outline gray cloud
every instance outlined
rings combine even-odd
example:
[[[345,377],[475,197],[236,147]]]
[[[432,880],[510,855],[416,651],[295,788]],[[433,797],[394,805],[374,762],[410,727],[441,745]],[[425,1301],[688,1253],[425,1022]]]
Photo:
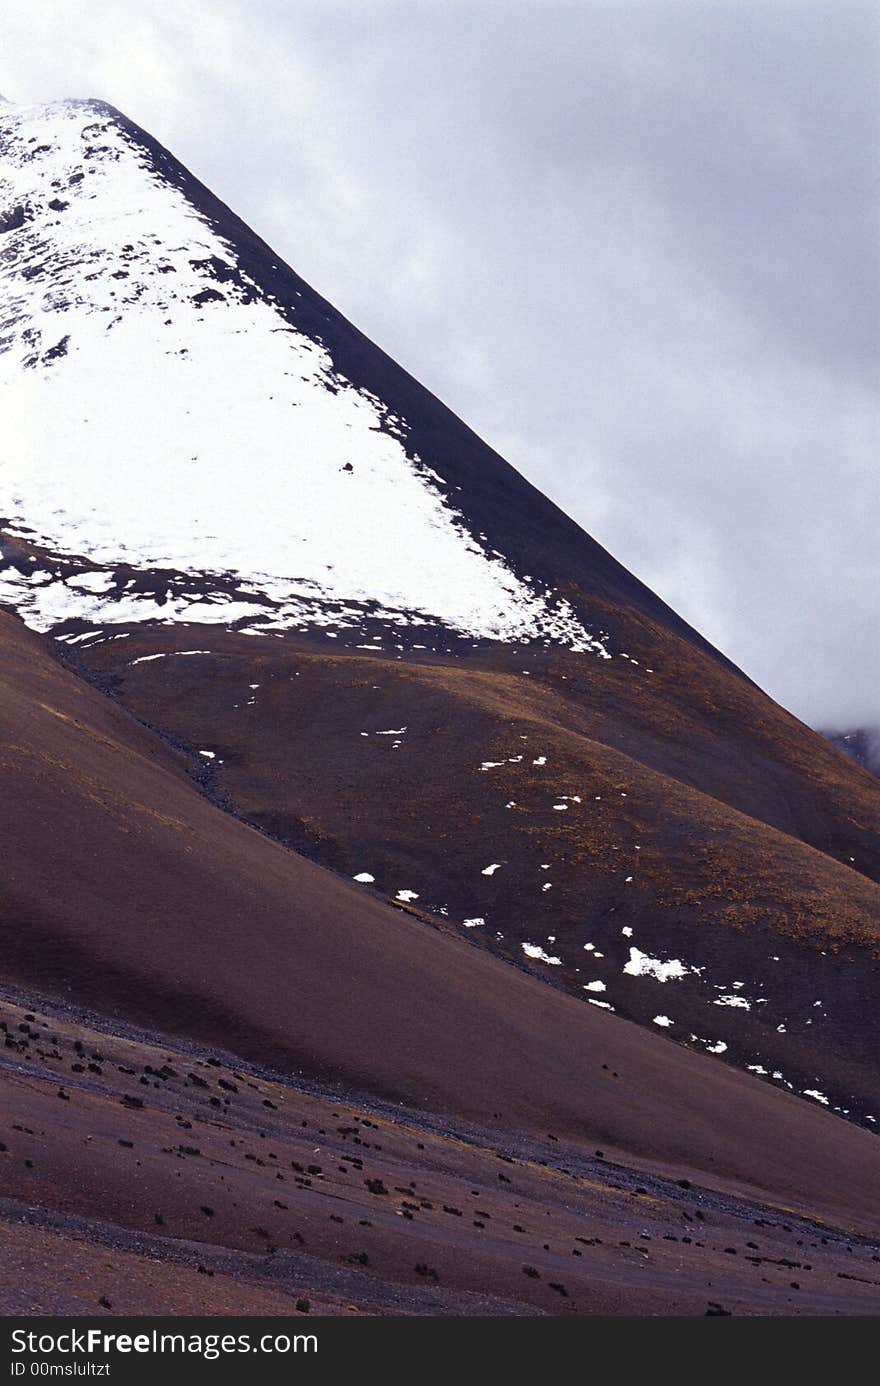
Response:
[[[6,19],[6,93],[22,102],[63,95],[102,95],[147,127],[268,239],[289,262],[783,703],[810,722],[880,719],[880,642],[877,637],[880,271],[877,258],[880,12],[864,0],[704,0],[503,0],[339,0],[224,0],[168,6],[101,0],[85,6],[12,0]]]

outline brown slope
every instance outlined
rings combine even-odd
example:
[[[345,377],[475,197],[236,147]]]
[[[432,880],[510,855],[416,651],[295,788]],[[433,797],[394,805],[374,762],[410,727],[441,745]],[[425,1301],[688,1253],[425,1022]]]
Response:
[[[357,784],[348,775],[356,759],[334,733],[349,730],[332,661],[314,681],[313,697],[263,711],[261,699],[221,706],[213,669],[193,696],[201,717],[190,719],[175,673],[125,670],[132,651],[157,646],[115,641],[84,657],[125,676],[121,692],[142,717],[191,740],[209,735],[228,753],[217,783],[249,817],[330,864],[352,871],[356,856],[369,847],[393,886],[416,887],[424,902],[502,923],[489,934],[501,953],[553,938],[569,986],[579,990],[585,927],[599,940],[620,1010],[651,1025],[659,1009],[656,983],[627,977],[620,927],[639,927],[639,944],[667,959],[681,955],[700,969],[675,988],[674,1032],[716,1049],[722,1041],[735,1062],[769,1069],[800,1091],[826,1093],[835,1107],[866,1119],[876,1106],[876,894],[853,876],[880,879],[877,787],[762,695],[723,657],[311,289],[165,150],[116,111],[86,102],[88,130],[117,126],[137,149],[143,176],[170,183],[221,232],[233,260],[198,260],[210,299],[257,295],[330,353],[337,373],[370,391],[403,422],[407,449],[444,480],[447,497],[472,538],[500,555],[535,588],[563,594],[591,630],[602,630],[609,661],[532,648],[479,650],[460,632],[396,626],[371,603],[362,605],[363,634],[397,660],[400,647],[436,646],[451,671],[466,660],[493,674],[515,675],[490,688],[453,676],[413,680],[395,722],[410,721],[427,701],[447,720],[446,754],[410,755],[412,736],[400,749],[408,777],[404,794],[392,774],[366,766]],[[564,820],[508,767],[522,811],[504,821],[501,773],[479,788],[474,753],[505,756],[505,735],[515,719],[552,739],[555,755],[539,792],[580,794],[583,780],[603,789],[601,814],[563,805]],[[132,593],[233,596],[241,580],[234,574],[154,572],[97,564],[107,579],[106,616]],[[17,600],[41,580],[95,574],[88,556],[52,553],[32,542],[26,525],[3,541],[0,565],[18,569]],[[485,882],[474,854],[480,841],[505,858],[505,874]],[[519,675],[522,662],[547,705],[535,708]],[[556,874],[549,896],[537,888],[543,858]],[[155,636],[160,652],[179,637],[162,625]],[[54,230],[36,257],[48,274]],[[331,730],[317,751],[309,742],[317,725]],[[359,643],[351,625],[325,633]],[[626,812],[608,813],[609,802],[627,793]],[[84,632],[82,624],[61,622],[55,633]],[[337,604],[329,603],[321,622],[341,618]],[[234,400],[237,381],[223,382],[224,400]],[[641,856],[620,870],[620,853]],[[248,681],[245,655],[235,677]],[[388,542],[379,525],[371,541]],[[247,456],[226,461],[246,469]]]
[[[457,940],[425,927],[221,813],[199,795],[171,752],[158,745],[115,706],[59,667],[42,640],[5,617],[0,622],[4,865],[0,909],[4,929],[3,966],[6,982],[62,994],[137,1023],[198,1037],[254,1059],[431,1110],[514,1131],[553,1131],[568,1140],[628,1152],[629,1158],[701,1171],[704,1177],[767,1192],[774,1199],[865,1227],[874,1220],[878,1162],[874,1138],[765,1085],[578,1003]]]
[[[383,895],[410,889],[441,921],[485,920],[467,937],[524,964],[523,943],[537,945],[560,962],[528,964],[581,998],[590,981],[605,987],[592,997],[651,1027],[659,1013],[672,1019],[671,1035],[765,1071],[800,1092],[818,1092],[841,1111],[866,1120],[879,1116],[880,887],[858,868],[876,847],[879,797],[874,782],[742,679],[711,689],[695,680],[693,697],[675,696],[672,677],[626,670],[619,662],[544,652],[483,650],[461,659],[411,652],[389,656],[296,637],[258,639],[199,626],[172,631],[160,627],[85,648],[81,657],[106,675],[128,707],[194,746],[216,752],[208,778],[248,820],[349,876],[367,870]],[[692,971],[670,983],[625,973],[633,946],[653,958],[681,960]],[[209,656],[142,658],[175,648],[213,651]],[[808,818],[827,851],[797,833]],[[501,866],[490,878],[482,872],[491,861]]]
[[[880,1246],[690,1184],[631,1171],[597,1155],[583,1156],[547,1138],[494,1139],[474,1129],[450,1134],[415,1115],[328,1097],[169,1036],[125,1036],[88,1018],[0,1003],[0,1158],[1,1312],[292,1313],[304,1295],[313,1312],[461,1314],[705,1314],[714,1302],[733,1314],[859,1314],[880,1308]]]

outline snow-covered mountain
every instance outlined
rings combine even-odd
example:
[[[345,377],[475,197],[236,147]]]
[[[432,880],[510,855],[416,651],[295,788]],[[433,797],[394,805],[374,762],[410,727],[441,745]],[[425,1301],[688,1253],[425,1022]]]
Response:
[[[129,123],[101,102],[69,101],[23,109],[5,106],[0,115],[0,301],[3,309],[0,365],[6,444],[0,464],[0,510],[7,532],[43,550],[48,560],[7,547],[0,599],[15,604],[31,625],[46,631],[73,617],[90,621],[197,620],[263,631],[309,625],[357,631],[367,616],[391,626],[443,625],[459,635],[502,640],[551,640],[575,649],[606,653],[599,631],[588,629],[564,596],[524,573],[463,517],[454,486],[427,463],[412,445],[410,424],[383,399],[341,375],[325,345],[292,322],[291,306],[255,280],[217,219],[194,203],[179,166],[165,166]]]
[[[876,993],[880,982],[880,815],[875,783],[772,701],[319,295],[147,133],[101,102],[0,109],[0,380],[6,424],[0,462],[0,602],[66,646],[65,660],[171,743],[203,791],[257,829],[434,926],[537,974],[593,1011],[613,1012],[873,1126],[878,1118]],[[91,826],[94,857],[104,852],[108,825],[99,817]]]

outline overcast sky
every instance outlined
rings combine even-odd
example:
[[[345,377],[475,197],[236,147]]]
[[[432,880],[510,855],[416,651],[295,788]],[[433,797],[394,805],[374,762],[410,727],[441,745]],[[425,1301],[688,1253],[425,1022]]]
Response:
[[[880,7],[872,0],[303,0],[4,0],[0,90],[21,103],[65,96],[102,96],[152,132],[324,294],[779,700],[813,724],[880,720],[880,265],[878,261],[880,118]]]

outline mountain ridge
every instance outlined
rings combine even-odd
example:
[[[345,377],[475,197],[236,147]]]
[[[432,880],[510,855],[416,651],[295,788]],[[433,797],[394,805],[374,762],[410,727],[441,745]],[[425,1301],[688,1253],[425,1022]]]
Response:
[[[200,778],[233,812],[296,851],[419,907],[423,918],[539,975],[594,1009],[616,1010],[860,1120],[877,1120],[875,996],[880,918],[880,801],[867,777],[765,695],[307,285],[150,136],[102,102],[41,107],[0,122],[19,153],[1,244],[10,337],[0,361],[20,435],[0,466],[6,521],[0,544],[0,595],[140,720],[200,757]]]
[[[441,412],[445,421],[450,419],[471,445],[493,458],[505,478],[514,473],[529,502],[537,508],[540,515],[552,515],[558,527],[566,529],[579,544],[586,540],[593,560],[613,578],[612,592],[622,585],[633,589],[647,614],[660,612],[676,629],[716,655],[745,678],[749,677],[722,653],[714,648],[646,585],[632,575],[559,506],[519,472],[439,399],[353,324],[287,264],[281,260],[281,270],[295,290],[306,290],[314,318],[333,328],[331,340],[321,339],[332,353],[345,350],[338,364],[343,374],[354,383],[380,395],[379,382],[370,368],[371,360],[380,359],[379,376],[399,376],[403,386],[401,403],[390,402],[403,417],[411,417],[405,399],[414,395],[427,401],[431,409]],[[212,219],[219,230],[230,223],[240,239],[235,245],[237,252],[242,243],[250,249],[246,267],[255,280],[269,257],[273,262],[278,258],[268,244],[183,165],[187,186],[194,190],[193,203],[217,210]],[[168,160],[168,152],[144,130],[113,107],[107,108],[158,162]],[[488,504],[482,522],[496,517],[495,505]],[[436,449],[429,444],[423,451],[436,458]],[[474,518],[472,528],[481,528],[481,520]],[[355,361],[366,374],[359,376]],[[453,484],[462,476],[446,478]]]
[[[8,439],[0,458],[0,933],[1,1230],[8,1264],[0,1307],[13,1313],[627,1314],[870,1313],[877,1305],[880,1084],[880,796],[875,778],[775,703],[314,291],[147,133],[103,102],[0,110],[0,379]]]
[[[403,443],[410,460],[424,453],[455,493],[455,506],[464,514],[470,534],[487,536],[484,549],[504,552],[505,529],[514,528],[520,553],[505,553],[506,560],[522,569],[544,567],[549,584],[566,587],[567,594],[584,608],[595,595],[600,600],[625,598],[637,610],[660,620],[734,669],[733,665],[617,561],[438,400],[310,287],[222,202],[146,132],[106,102],[90,100],[60,104],[108,120],[124,132],[130,143],[144,152],[146,167],[169,182],[234,252],[237,270],[244,274],[249,293],[256,290],[273,309],[329,352],[335,369],[355,387],[383,400],[392,413],[406,419],[407,435]],[[230,283],[230,266],[206,261],[200,266],[207,285]],[[548,524],[553,532],[549,540],[545,533]]]

